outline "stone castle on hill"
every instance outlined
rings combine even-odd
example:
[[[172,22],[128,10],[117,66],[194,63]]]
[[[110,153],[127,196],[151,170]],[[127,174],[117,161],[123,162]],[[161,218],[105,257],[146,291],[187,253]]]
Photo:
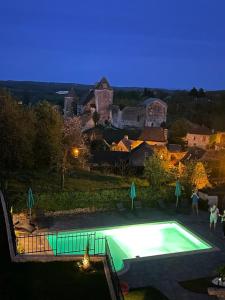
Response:
[[[104,76],[96,85],[93,89],[89,91],[87,95],[79,99],[72,87],[71,91],[64,97],[64,117],[67,118],[76,115],[80,116],[83,129],[85,130],[94,127],[95,125],[93,118],[94,112],[97,112],[99,116],[98,124],[110,124],[117,128],[132,128],[155,127],[160,127],[161,124],[166,122],[167,112],[167,104],[162,100],[155,98],[146,99],[142,104],[136,107],[127,106],[122,109],[118,106],[113,104],[113,89],[110,85],[107,79]]]

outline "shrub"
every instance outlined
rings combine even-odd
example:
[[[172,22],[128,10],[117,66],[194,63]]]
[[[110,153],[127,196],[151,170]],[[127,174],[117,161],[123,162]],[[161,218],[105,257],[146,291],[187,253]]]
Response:
[[[55,192],[51,193],[47,192],[43,193],[35,194],[35,207],[42,209],[46,211],[53,211],[68,210],[80,208],[86,208],[101,209],[108,210],[115,209],[117,203],[122,202],[126,208],[130,208],[131,202],[129,195],[129,188],[120,188],[118,189],[107,189],[95,191],[87,191],[85,192],[81,191],[67,192]],[[137,196],[136,200],[142,201],[144,207],[151,207],[155,206],[158,199],[164,199],[170,201],[173,195],[171,187],[162,187],[159,191],[155,192],[152,188],[148,187],[144,187],[140,188],[137,188]],[[26,209],[26,194],[21,194],[17,199],[16,204],[14,207],[14,211],[20,211]]]

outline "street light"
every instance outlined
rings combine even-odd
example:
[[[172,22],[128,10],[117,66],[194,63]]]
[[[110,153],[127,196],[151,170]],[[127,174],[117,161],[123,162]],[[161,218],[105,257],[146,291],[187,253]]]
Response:
[[[71,150],[71,153],[73,157],[78,158],[79,154],[79,149],[77,147],[73,147]]]

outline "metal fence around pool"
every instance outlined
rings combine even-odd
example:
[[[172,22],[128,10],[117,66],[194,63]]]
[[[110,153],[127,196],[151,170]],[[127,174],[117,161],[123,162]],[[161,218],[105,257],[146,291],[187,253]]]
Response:
[[[88,251],[90,255],[105,255],[105,236],[96,236],[96,233],[82,233],[72,232],[68,233],[58,232],[54,233],[46,232],[41,233],[25,235],[17,235],[16,239],[17,249],[17,254],[36,254],[59,255],[83,255],[88,247]]]
[[[26,254],[30,255],[34,254],[65,255],[82,255],[88,250],[89,255],[94,256],[100,255],[106,257],[106,262],[111,278],[116,299],[119,300],[124,300],[123,294],[121,288],[120,282],[116,271],[113,260],[107,240],[105,236],[94,233],[85,233],[69,232],[71,233],[57,232],[53,233],[47,232],[40,232],[36,234],[15,234],[12,218],[10,210],[11,207],[9,201],[5,201],[6,197],[6,194],[2,194],[3,200],[6,206],[8,220],[12,237],[14,250],[15,254]]]
[[[107,264],[110,272],[110,274],[112,281],[113,286],[116,297],[116,299],[120,300],[124,300],[124,297],[121,288],[120,281],[117,274],[113,260],[110,250],[110,248],[107,239],[105,241],[105,252]]]
[[[105,236],[96,235],[96,233],[82,233],[72,232],[66,233],[61,232],[57,233],[52,233],[45,232],[41,233],[28,235],[21,235],[16,237],[17,251],[18,254],[27,254],[70,255],[83,255],[88,250],[89,256],[96,256],[98,255],[105,256],[108,268],[112,282],[115,295],[117,300],[123,300],[124,298],[122,293],[119,279],[114,265],[113,258],[111,254],[109,245]]]

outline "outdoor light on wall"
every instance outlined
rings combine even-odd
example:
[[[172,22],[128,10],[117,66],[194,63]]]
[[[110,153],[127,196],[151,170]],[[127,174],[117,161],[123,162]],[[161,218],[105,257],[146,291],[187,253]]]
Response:
[[[76,158],[78,158],[79,154],[79,149],[77,147],[73,147],[71,151],[72,156]]]

